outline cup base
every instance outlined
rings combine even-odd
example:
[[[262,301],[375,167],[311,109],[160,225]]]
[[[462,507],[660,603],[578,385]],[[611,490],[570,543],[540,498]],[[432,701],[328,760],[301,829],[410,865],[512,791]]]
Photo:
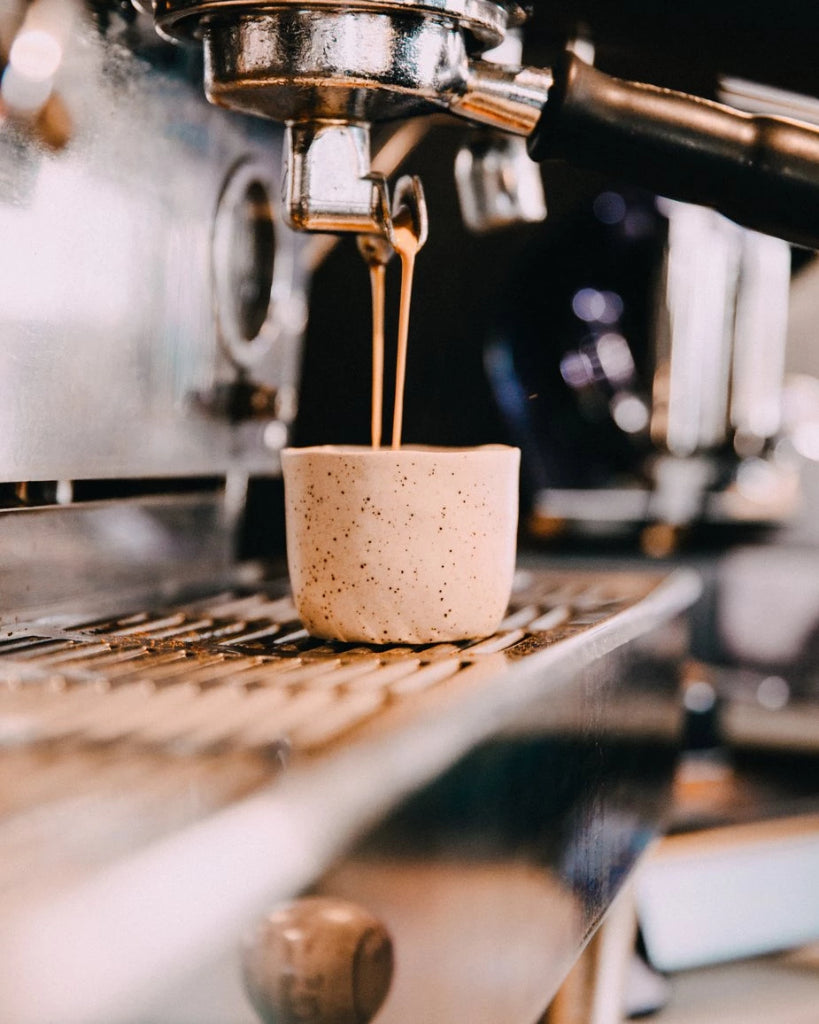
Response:
[[[490,623],[466,623],[460,628],[456,626],[449,629],[430,627],[421,630],[396,626],[369,631],[361,622],[347,628],[309,620],[307,616],[300,613],[302,624],[311,636],[317,639],[346,643],[361,643],[377,646],[387,646],[400,645],[415,646],[439,643],[450,643],[487,638],[497,632],[505,613],[505,610]]]

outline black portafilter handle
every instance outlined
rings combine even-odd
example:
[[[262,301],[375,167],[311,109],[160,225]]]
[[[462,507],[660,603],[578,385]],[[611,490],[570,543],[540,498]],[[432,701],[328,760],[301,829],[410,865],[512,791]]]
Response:
[[[811,248],[819,248],[819,129],[783,118],[748,114],[717,103],[651,85],[630,82],[607,75],[567,52],[554,68],[554,81],[539,121],[527,144],[533,160],[561,159],[587,169],[599,171],[633,183],[665,197],[714,208],[744,226]]]

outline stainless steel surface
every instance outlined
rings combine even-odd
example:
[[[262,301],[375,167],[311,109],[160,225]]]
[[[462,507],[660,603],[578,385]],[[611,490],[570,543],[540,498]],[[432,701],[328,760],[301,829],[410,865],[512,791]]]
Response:
[[[222,0],[189,3],[184,0],[164,0],[155,7],[156,23],[165,31],[184,33],[201,24],[206,53],[205,88],[212,101],[286,122],[335,119],[361,123],[446,109],[481,123],[489,123],[518,134],[529,134],[537,121],[552,80],[549,70],[522,68],[515,64],[487,66],[485,62],[468,58],[472,52],[495,48],[523,17],[517,6],[491,0],[443,0],[433,3],[404,0],[371,0],[338,9],[323,3],[237,4]]]
[[[284,228],[278,208],[282,131],[209,108],[184,53],[158,41],[149,25],[144,38],[112,15],[107,30],[95,26],[86,10],[66,0],[55,1],[74,18],[42,113],[4,118],[0,124],[0,233],[7,241],[0,284],[0,372],[3,400],[0,404],[0,480],[14,481],[225,474],[230,467],[271,473],[295,410],[301,340],[307,310],[303,239]],[[243,375],[270,397],[267,410],[253,422],[230,422],[225,396]],[[5,35],[12,41],[21,24],[7,6],[0,16]],[[42,135],[59,111],[62,135]]]
[[[486,641],[418,648],[372,649],[320,643],[304,636],[289,600],[265,589],[228,593],[189,604],[164,606],[127,616],[5,622],[1,656],[3,740],[0,770],[17,781],[5,790],[0,842],[5,910],[0,931],[0,1004],[5,1018],[23,1024],[129,1020],[166,985],[232,942],[268,901],[290,897],[315,880],[355,838],[364,834],[393,807],[506,725],[585,736],[611,726],[597,702],[628,677],[626,651],[690,604],[698,589],[687,573],[666,579],[638,574],[594,578],[524,569],[503,631]],[[575,926],[556,937],[563,953],[537,985],[537,998],[557,983],[588,926],[600,915],[611,890],[597,887]],[[629,717],[631,734],[662,745],[673,742],[677,718],[673,702],[656,705],[643,694]],[[675,659],[679,648],[660,644],[658,657]]]
[[[476,123],[490,126],[518,135],[530,135],[539,120],[553,81],[551,70],[512,66],[504,66],[474,59],[468,63],[464,77],[458,88],[444,98],[450,112]]]
[[[783,415],[783,393],[791,272],[791,248],[782,240],[748,231],[744,231],[739,272],[739,291],[737,296],[730,408],[729,416],[735,450],[742,456],[760,456],[771,441],[781,434]]]
[[[441,109],[441,96],[453,90],[462,79],[467,61],[466,40],[458,28],[458,16],[445,10],[426,18],[423,5],[375,3],[368,8],[339,8],[286,3],[270,11],[216,16],[204,24],[205,88],[213,102],[284,121],[335,120],[369,122]],[[503,9],[488,2],[484,9],[501,14]]]
[[[391,203],[385,175],[373,169],[370,163],[370,125],[328,122],[290,124],[286,131],[283,201],[285,215],[290,225],[303,231],[346,232],[379,235],[391,244],[394,240],[393,217],[405,202],[402,179],[397,182],[395,194]],[[413,206],[416,216],[426,221],[426,209],[423,194],[418,181]]]
[[[387,178],[398,170],[418,144],[422,142],[428,130],[429,119],[411,119],[403,122],[393,122],[387,127],[382,126],[371,164],[371,169],[376,178]],[[327,233],[311,235],[306,246],[306,264],[311,271],[315,271],[338,243],[341,236]],[[379,239],[375,233],[369,236],[378,245]],[[389,244],[382,234],[380,239],[389,249]],[[383,198],[379,194],[378,201]]]
[[[395,237],[396,232],[401,229],[412,238],[411,250],[414,255],[424,247],[428,239],[429,225],[425,196],[420,179],[416,176],[405,175],[396,182],[392,203],[391,217],[387,222],[387,236],[400,256],[406,256],[407,245],[400,246]]]
[[[517,6],[483,0],[440,0],[436,2],[369,0],[341,9],[325,3],[267,5],[237,4],[227,0],[164,0],[155,6],[156,21],[164,32],[183,35],[199,30],[205,46],[205,89],[212,102],[288,123],[291,134],[286,157],[285,188],[289,221],[300,230],[370,232],[384,230],[379,218],[379,194],[365,180],[370,171],[368,134],[370,122],[446,110],[472,120],[526,136],[535,127],[551,81],[550,73],[516,67],[487,67],[469,54],[501,44],[508,28],[522,18]]]
[[[673,203],[663,207],[670,219],[666,276],[661,288],[668,319],[666,332],[661,321],[658,329],[652,437],[674,455],[683,457],[720,446],[727,440],[735,309],[742,244],[742,230],[713,211],[685,204]]]
[[[287,129],[285,171],[282,191],[288,223],[302,230],[344,231],[375,234],[383,231],[383,206],[389,207],[383,180],[371,178],[369,125],[338,123],[310,122],[289,125]]]
[[[458,152],[455,165],[455,174],[462,217],[466,226],[472,231],[483,232],[515,224],[542,221],[547,214],[539,168],[528,156],[524,139],[512,136],[482,135],[475,133]]]
[[[478,131],[468,138],[455,158],[455,177],[462,217],[467,228],[478,233],[517,223],[538,222],[546,218],[546,207],[540,169],[528,156],[525,139],[492,129]],[[483,61],[503,65],[519,65],[522,59],[523,39],[519,29],[509,29],[501,45],[483,54]]]
[[[404,10],[410,10],[422,16],[433,16],[445,20],[457,20],[464,28],[485,45],[500,42],[507,25],[521,22],[523,15],[521,7],[508,0],[355,0],[346,7],[353,11],[382,13],[387,10],[397,14]],[[247,0],[158,0],[152,7],[158,23],[165,32],[182,35],[194,32],[203,15],[213,21],[220,15],[226,18],[249,7],[253,10],[275,10],[282,5],[277,2],[247,3]],[[326,6],[332,10],[333,4],[319,0],[314,6],[320,10]]]
[[[669,225],[665,268],[659,291],[659,316],[656,324],[651,437],[655,445],[669,454],[655,460],[650,470],[653,481],[650,514],[665,523],[684,524],[700,518],[775,519],[789,516],[796,506],[791,467],[771,457],[770,449],[781,429],[791,256],[787,242],[744,229],[709,209],[661,200]],[[735,460],[728,483],[717,453],[730,450]]]
[[[780,429],[791,258],[789,245],[785,242],[738,227],[715,212],[679,203],[662,203],[669,220],[667,267],[662,287],[662,300],[668,319],[657,326],[658,349],[652,437],[676,456],[689,456],[730,443],[740,457],[761,454]]]
[[[0,615],[11,621],[33,614],[72,615],[88,614],[102,605],[113,614],[156,594],[159,587],[167,600],[198,587],[214,588],[235,572],[235,516],[221,492],[82,503],[60,507],[6,509],[0,512]]]

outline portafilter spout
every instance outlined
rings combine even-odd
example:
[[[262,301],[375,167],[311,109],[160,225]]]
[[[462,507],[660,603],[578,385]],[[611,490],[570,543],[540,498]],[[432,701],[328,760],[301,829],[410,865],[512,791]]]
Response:
[[[753,115],[682,93],[610,77],[568,53],[551,69],[501,65],[480,59],[482,53],[499,45],[510,28],[521,23],[524,14],[513,0],[354,0],[345,4],[316,0],[154,0],[155,20],[164,34],[201,36],[205,50],[205,90],[212,102],[281,121],[288,127],[285,184],[286,215],[295,227],[306,230],[385,233],[384,214],[390,207],[383,180],[370,174],[369,131],[374,122],[445,110],[468,120],[527,137],[530,155],[536,160],[560,159],[620,177],[667,197],[713,207],[746,226],[811,247],[819,247],[819,129],[782,118]]]

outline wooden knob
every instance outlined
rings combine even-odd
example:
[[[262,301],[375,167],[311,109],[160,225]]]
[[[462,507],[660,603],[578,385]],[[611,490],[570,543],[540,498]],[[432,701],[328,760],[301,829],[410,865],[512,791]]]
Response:
[[[392,944],[385,927],[367,911],[355,904],[335,899],[312,897],[298,900],[275,909],[260,924],[242,950],[245,984],[252,1003],[265,1024],[368,1024],[385,1000],[391,981],[393,963]]]

